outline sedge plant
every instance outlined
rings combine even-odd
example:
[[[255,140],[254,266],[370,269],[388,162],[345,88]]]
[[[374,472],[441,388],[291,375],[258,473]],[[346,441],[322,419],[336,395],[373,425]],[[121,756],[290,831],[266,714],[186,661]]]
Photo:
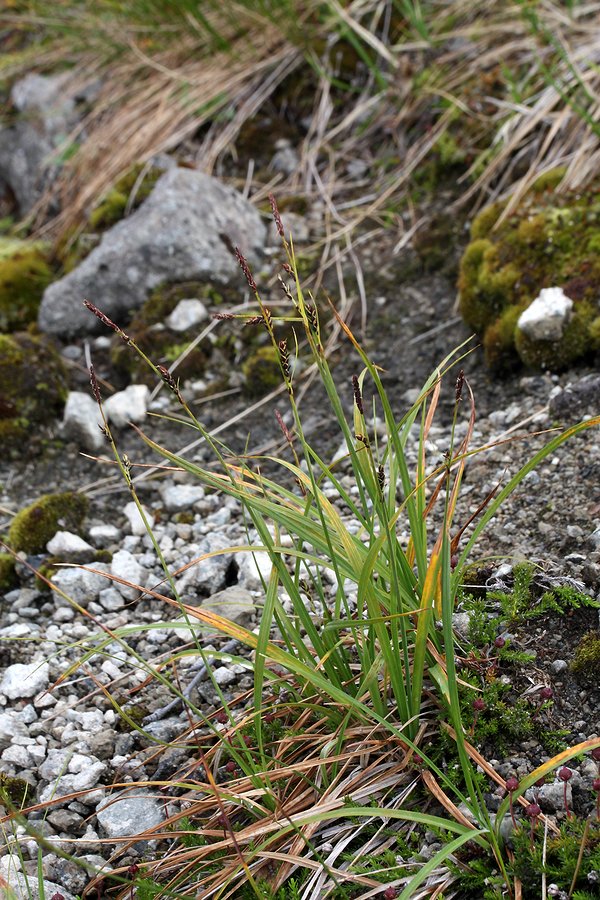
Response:
[[[139,433],[149,447],[208,487],[238,500],[254,537],[246,552],[268,553],[271,574],[265,579],[262,615],[256,632],[155,590],[148,592],[252,652],[254,688],[238,714],[224,701],[219,725],[180,781],[187,789],[185,809],[169,818],[170,850],[147,870],[163,881],[164,896],[193,894],[198,897],[275,896],[293,874],[300,898],[327,897],[346,884],[351,896],[374,896],[382,882],[389,897],[427,896],[426,879],[449,877],[444,863],[465,843],[472,842],[491,854],[512,895],[499,827],[504,815],[514,815],[528,786],[555,767],[600,744],[600,738],[564,752],[512,788],[496,821],[490,819],[474,764],[505,785],[469,743],[469,734],[462,722],[452,623],[462,570],[483,528],[530,471],[571,436],[600,422],[592,418],[553,437],[496,494],[488,496],[460,551],[466,527],[455,522],[459,494],[475,420],[475,402],[462,369],[456,376],[450,440],[443,461],[430,465],[425,449],[440,397],[442,380],[465,353],[465,345],[450,354],[424,384],[417,401],[401,419],[393,411],[380,371],[333,309],[332,316],[357,355],[357,368],[351,384],[353,410],[347,415],[324,349],[323,327],[315,299],[303,292],[291,243],[272,198],[273,215],[285,250],[282,311],[266,306],[244,256],[235,251],[257,305],[253,314],[218,316],[264,327],[274,348],[289,401],[290,425],[278,414],[288,455],[253,458],[237,455],[215,439],[192,412],[171,372],[147,360],[215,455],[218,469],[191,462]],[[416,871],[384,868],[374,877],[340,866],[341,852],[320,840],[330,822],[372,823],[376,819],[393,826],[441,830],[447,837],[441,849]],[[347,450],[343,463],[330,463],[305,434],[297,397],[297,380],[293,358],[307,357],[316,370]],[[455,743],[460,776],[450,778],[429,749],[442,727]],[[90,303],[87,307],[138,352],[135,342]],[[423,792],[436,799],[435,813],[422,812]],[[411,459],[410,433],[417,434],[416,460]],[[463,408],[467,410],[466,429],[456,428]],[[128,463],[127,484],[134,490]]]

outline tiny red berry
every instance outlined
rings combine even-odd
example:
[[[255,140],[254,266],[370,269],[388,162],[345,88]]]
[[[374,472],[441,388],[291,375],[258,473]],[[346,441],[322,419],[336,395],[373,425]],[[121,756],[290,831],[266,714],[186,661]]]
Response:
[[[494,644],[496,648],[501,649],[505,647],[506,641],[502,636],[499,636],[495,639]]]
[[[593,759],[600,762],[600,747],[598,747],[593,749],[591,753]]]
[[[572,778],[573,772],[565,766],[558,771],[558,776],[562,781],[567,782]]]
[[[229,720],[227,714],[223,711],[221,711],[216,714],[215,719],[218,723],[223,724],[227,724]]]
[[[600,792],[600,778],[596,778],[593,782],[592,787],[594,791],[599,792]]]
[[[235,762],[232,760],[230,760],[226,763],[225,768],[228,773],[232,773],[236,771],[237,766]]]
[[[128,876],[131,878],[135,878],[135,877],[139,871],[139,866],[134,863],[129,866],[128,870]]]
[[[384,891],[383,896],[384,900],[394,900],[398,897],[398,893],[396,887],[389,887]]]
[[[542,700],[548,700],[552,698],[554,693],[552,688],[548,686],[545,686],[539,690],[539,695]]]
[[[516,777],[512,776],[506,780],[506,790],[511,793],[517,790],[519,786],[519,782]]]
[[[536,803],[530,803],[525,809],[525,815],[532,819],[537,818],[541,814],[541,810],[540,806]]]
[[[486,705],[483,699],[477,697],[473,702],[472,706],[475,711],[478,712],[484,711],[486,709]]]

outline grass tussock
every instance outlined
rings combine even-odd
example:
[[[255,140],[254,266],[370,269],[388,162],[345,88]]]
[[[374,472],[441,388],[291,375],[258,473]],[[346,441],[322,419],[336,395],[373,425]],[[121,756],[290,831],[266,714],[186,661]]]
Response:
[[[558,752],[520,781],[505,782],[479,752],[472,739],[486,704],[478,695],[487,681],[465,680],[455,642],[453,618],[467,560],[484,527],[526,475],[571,436],[600,422],[591,419],[552,437],[502,488],[490,493],[467,522],[455,520],[465,462],[480,450],[470,448],[476,406],[462,369],[453,376],[453,419],[444,459],[428,459],[427,444],[445,380],[460,363],[464,347],[449,355],[427,381],[413,407],[401,419],[392,411],[379,370],[335,311],[333,316],[357,356],[357,371],[347,389],[353,405],[348,415],[328,364],[320,315],[313,298],[302,290],[292,249],[285,238],[281,306],[266,308],[246,260],[238,253],[239,264],[256,300],[256,309],[227,317],[257,323],[268,332],[289,401],[289,416],[278,415],[284,440],[282,454],[268,458],[238,457],[210,434],[189,407],[172,373],[147,361],[193,427],[213,450],[216,467],[192,462],[139,434],[168,464],[189,472],[208,488],[238,500],[248,523],[249,545],[226,550],[267,555],[271,570],[264,576],[260,626],[254,631],[187,602],[176,593],[175,577],[163,561],[167,588],[144,591],[177,611],[192,636],[195,621],[228,639],[214,656],[232,658],[253,670],[253,690],[228,699],[217,685],[200,639],[154,664],[136,660],[186,708],[190,728],[172,746],[186,749],[185,760],[173,775],[115,789],[160,791],[166,819],[144,837],[158,842],[156,857],[138,866],[117,865],[129,842],[119,848],[112,877],[118,897],[270,898],[274,900],[375,897],[402,898],[436,897],[460,879],[467,859],[478,859],[478,872],[501,892],[489,897],[521,897],[521,880],[501,828],[508,817],[532,850],[543,829],[560,834],[524,792],[573,759],[599,750],[600,738]],[[295,359],[315,366],[346,449],[345,458],[330,464],[305,437],[296,397],[300,379]],[[199,655],[221,701],[221,709],[207,717],[172,673],[190,653]],[[128,648],[131,627],[103,633],[74,668],[116,644]],[[103,429],[122,475],[143,517],[128,457],[120,455],[107,420]],[[103,692],[130,728],[144,735],[161,710],[140,721],[106,687]],[[489,813],[485,796],[491,785],[506,789],[496,817]],[[88,309],[139,353],[129,336],[89,302]],[[415,854],[430,834],[438,843],[426,860]],[[92,369],[92,390],[102,412],[101,389]],[[464,688],[477,695],[465,715]],[[409,452],[409,434],[417,435],[416,452]],[[272,202],[277,228],[284,235],[276,204]],[[147,530],[162,561],[150,524]]]

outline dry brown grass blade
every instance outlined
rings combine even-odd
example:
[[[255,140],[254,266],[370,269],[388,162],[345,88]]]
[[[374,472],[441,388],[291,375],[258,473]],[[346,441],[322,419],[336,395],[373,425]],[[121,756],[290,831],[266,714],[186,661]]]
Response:
[[[425,768],[421,774],[423,781],[430,792],[451,816],[460,824],[468,828],[475,830],[475,826],[458,808],[442,789],[437,781],[432,774]]]

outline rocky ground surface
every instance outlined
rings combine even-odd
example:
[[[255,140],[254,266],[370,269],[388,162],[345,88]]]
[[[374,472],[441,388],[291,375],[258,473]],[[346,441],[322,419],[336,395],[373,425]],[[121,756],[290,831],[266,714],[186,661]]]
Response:
[[[147,663],[157,666],[195,637],[208,653],[223,642],[196,626],[194,636],[178,610],[137,588],[164,591],[164,576],[153,544],[126,487],[114,473],[88,383],[88,364],[94,362],[105,403],[121,454],[126,452],[155,539],[185,601],[253,625],[260,615],[263,591],[256,565],[248,555],[225,552],[184,569],[201,556],[247,542],[241,511],[228,498],[206,491],[185,473],[137,468],[158,462],[126,423],[133,421],[176,451],[197,437],[177,424],[148,416],[178,413],[168,392],[134,382],[125,389],[110,366],[111,335],[72,336],[59,285],[44,298],[42,325],[59,336],[59,350],[68,368],[70,392],[63,422],[47,430],[32,452],[0,461],[0,532],[6,531],[17,511],[46,493],[79,490],[91,499],[81,535],[59,529],[42,553],[20,556],[17,584],[3,594],[0,634],[0,782],[13,790],[16,804],[34,805],[27,821],[56,846],[99,870],[110,865],[119,841],[162,823],[166,806],[155,788],[126,787],[171,775],[186,756],[181,748],[161,757],[155,747],[174,740],[188,725],[187,715],[176,709],[136,731],[115,706],[123,707],[137,723],[172,699],[166,687],[148,678]],[[592,597],[600,596],[600,431],[592,428],[562,446],[531,473],[490,524],[473,557],[490,565],[489,578],[508,577],[515,561],[532,561],[547,578],[570,579]],[[456,314],[453,277],[422,272],[406,277],[409,250],[395,257],[392,239],[380,239],[360,251],[368,298],[364,346],[385,372],[384,380],[399,416],[412,403],[433,367],[468,335]],[[477,350],[463,362],[479,411],[472,446],[498,445],[469,459],[456,520],[466,521],[497,482],[505,483],[548,437],[532,434],[599,413],[600,375],[585,369],[554,375],[517,371],[500,380],[489,377]],[[545,616],[512,637],[516,647],[536,653],[535,664],[513,677],[518,695],[552,687],[552,723],[574,743],[600,734],[598,682],[579,682],[569,670],[581,634],[598,627],[598,611],[586,608],[563,618]],[[240,367],[213,354],[213,368],[182,388],[209,430],[228,424],[218,435],[237,450],[262,451],[282,443],[273,410],[285,411],[285,392],[263,401],[247,396]],[[37,897],[37,844],[19,824],[0,852],[0,875],[25,896]],[[341,441],[314,381],[300,401],[307,435],[327,453],[335,454]],[[46,897],[74,898],[83,891],[88,877],[80,867],[48,851],[42,861]],[[524,775],[549,755],[533,736],[492,761],[502,775]],[[248,664],[241,658],[215,661],[214,679],[229,698],[252,685]],[[440,463],[449,445],[453,384],[443,393],[438,424],[433,426],[427,448],[432,466]],[[359,370],[349,345],[339,338],[329,354],[347,408],[353,403],[350,376]],[[152,280],[140,287],[138,268],[147,262],[147,234],[131,252],[129,269],[122,277],[139,299]],[[113,285],[122,276],[113,272],[119,240],[84,262],[96,281],[109,269]],[[191,296],[195,304],[176,308],[186,327],[205,328],[215,310]],[[191,699],[210,717],[221,704],[210,680],[205,677],[195,686]],[[222,242],[197,248],[197,260],[175,255],[180,277],[195,277],[204,253],[222,251]],[[89,567],[59,567],[52,576],[53,593],[34,576],[48,555]],[[589,790],[596,771],[582,762],[570,788],[575,799]],[[196,656],[179,657],[176,674],[184,686],[193,679]],[[545,797],[546,810],[564,816],[562,784]],[[186,452],[205,464],[210,454],[201,443]],[[68,275],[71,302],[85,287]],[[138,844],[127,852],[132,863],[149,849]],[[360,333],[359,303],[355,297],[352,326]],[[342,302],[333,281],[326,283],[337,304]],[[119,234],[134,241],[130,220]],[[169,183],[190,178],[175,169]],[[229,281],[241,276],[225,261]],[[34,804],[50,802],[50,810],[36,810]],[[264,264],[267,282],[275,267]],[[211,378],[220,389],[210,397]],[[175,243],[185,244],[185,226]],[[414,439],[407,452],[416,461]],[[242,303],[250,298],[237,288]],[[268,301],[278,288],[267,288]],[[320,221],[317,207],[310,221]],[[165,325],[179,331],[178,321]]]

